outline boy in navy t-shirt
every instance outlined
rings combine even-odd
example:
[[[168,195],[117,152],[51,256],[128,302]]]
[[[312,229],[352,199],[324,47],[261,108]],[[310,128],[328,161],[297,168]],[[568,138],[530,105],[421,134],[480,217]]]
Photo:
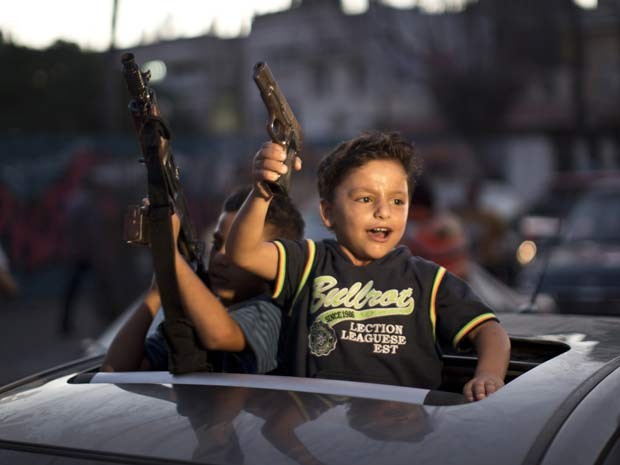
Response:
[[[264,241],[262,237],[266,212],[272,199],[271,191],[265,187],[265,181],[276,181],[287,169],[283,162],[286,154],[280,145],[265,143],[255,157],[253,166],[254,186],[232,225],[227,248],[234,263],[274,283],[273,297],[289,318],[281,334],[280,369],[284,374],[383,383],[434,389],[440,386],[442,362],[437,348],[440,341],[458,347],[472,342],[477,351],[478,362],[474,376],[464,387],[463,392],[469,400],[480,400],[503,386],[509,359],[510,345],[508,337],[491,310],[473,294],[465,283],[436,264],[411,255],[406,247],[397,247],[405,231],[411,190],[410,183],[418,164],[412,145],[397,134],[366,133],[342,143],[321,161],[318,172],[321,217],[325,225],[335,233],[336,240],[310,241]],[[302,167],[298,158],[294,168]]]

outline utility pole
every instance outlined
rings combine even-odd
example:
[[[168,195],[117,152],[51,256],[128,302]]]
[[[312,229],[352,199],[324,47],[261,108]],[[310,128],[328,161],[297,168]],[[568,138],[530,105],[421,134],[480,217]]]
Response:
[[[108,50],[113,52],[116,48],[116,30],[118,10],[118,0],[113,0],[112,10],[111,27],[110,42]]]
[[[103,114],[102,126],[107,131],[114,131],[118,126],[117,118],[118,116],[118,95],[120,75],[120,63],[116,55],[116,30],[118,11],[118,0],[112,0],[112,8],[110,38],[108,49],[103,54],[103,64],[104,68],[103,73],[105,77],[104,82],[104,88],[102,94],[104,101],[102,102]]]
[[[589,143],[585,143],[588,138],[588,129],[587,105],[585,95],[584,79],[585,49],[584,35],[582,27],[581,7],[573,2],[569,2],[569,24],[572,50],[571,65],[572,77],[571,88],[573,119],[573,126],[572,147],[573,155],[570,160],[560,159],[559,161],[562,168],[572,170],[576,168],[575,153],[581,142],[586,152],[589,164],[592,158],[591,147]]]

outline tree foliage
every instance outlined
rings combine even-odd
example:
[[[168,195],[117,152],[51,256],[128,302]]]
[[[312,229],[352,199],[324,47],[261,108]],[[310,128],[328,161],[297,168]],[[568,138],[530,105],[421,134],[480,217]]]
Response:
[[[0,39],[0,100],[2,107],[0,114],[0,130],[17,131],[96,131],[102,128],[102,112],[105,63],[105,55],[99,53],[83,52],[77,45],[62,41],[58,41],[45,50],[35,50],[13,44]]]

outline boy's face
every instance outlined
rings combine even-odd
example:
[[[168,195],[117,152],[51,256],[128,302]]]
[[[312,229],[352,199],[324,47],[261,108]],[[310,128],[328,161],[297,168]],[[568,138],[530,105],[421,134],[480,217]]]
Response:
[[[230,213],[222,212],[219,218],[213,233],[213,240],[211,249],[209,254],[208,269],[211,290],[224,302],[228,304],[242,301],[256,296],[265,290],[265,282],[258,277],[232,264],[229,258],[225,254],[225,243],[236,213]]]
[[[332,202],[321,200],[321,215],[326,226],[333,230],[341,247],[355,265],[365,265],[386,255],[399,243],[404,233],[407,219],[409,192],[406,172],[399,162],[391,160],[374,160],[350,171],[334,191]]]

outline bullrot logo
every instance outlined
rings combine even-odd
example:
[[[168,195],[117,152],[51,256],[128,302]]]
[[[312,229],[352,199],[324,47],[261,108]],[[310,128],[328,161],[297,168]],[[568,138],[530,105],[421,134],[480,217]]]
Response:
[[[316,277],[313,282],[313,290],[310,315],[318,314],[310,327],[309,336],[309,349],[314,356],[326,356],[335,349],[338,339],[367,344],[372,344],[372,352],[382,354],[395,354],[400,346],[405,345],[407,341],[403,334],[403,325],[380,323],[361,323],[366,320],[391,316],[412,314],[415,306],[412,288],[381,290],[374,289],[374,281],[370,280],[366,283],[356,282],[349,287],[338,288],[338,281],[332,276],[325,275]],[[333,326],[349,321],[347,328],[340,328],[339,338]]]

